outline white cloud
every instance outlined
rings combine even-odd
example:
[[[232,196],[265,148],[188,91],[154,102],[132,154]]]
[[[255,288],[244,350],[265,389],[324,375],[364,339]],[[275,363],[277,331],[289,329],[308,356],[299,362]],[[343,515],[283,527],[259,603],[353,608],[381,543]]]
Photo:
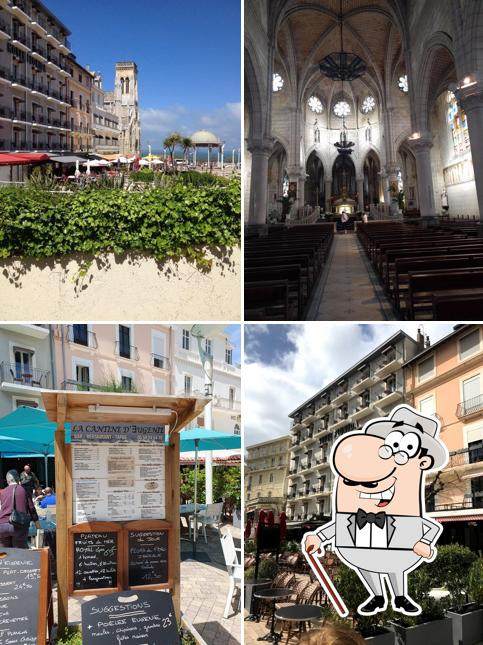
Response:
[[[226,142],[226,150],[240,147],[241,135],[240,127],[241,119],[241,103],[230,103],[206,112],[188,109],[182,105],[176,105],[163,109],[152,108],[142,109],[140,114],[141,120],[141,133],[143,150],[151,143],[153,150],[161,150],[163,139],[173,131],[179,131],[182,135],[189,136],[199,129],[208,129],[214,132],[218,137]]]
[[[419,324],[410,322],[395,324],[375,324],[370,326],[371,335],[362,332],[361,326],[356,324],[307,322],[303,325],[294,325],[288,336],[297,349],[281,357],[275,366],[261,363],[259,352],[263,342],[268,342],[268,325],[254,325],[245,327],[245,353],[252,361],[243,365],[243,385],[244,391],[243,406],[244,438],[246,446],[286,434],[289,428],[288,414],[347,369],[400,329],[415,338]],[[449,324],[425,323],[424,330],[433,343],[451,331],[453,326]]]

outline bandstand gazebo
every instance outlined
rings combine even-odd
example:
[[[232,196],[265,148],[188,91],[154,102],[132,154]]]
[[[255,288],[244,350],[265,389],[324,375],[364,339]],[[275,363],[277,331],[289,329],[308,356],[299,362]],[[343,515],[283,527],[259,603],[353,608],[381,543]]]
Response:
[[[194,148],[194,163],[196,167],[197,148],[208,148],[208,166],[210,166],[210,161],[211,151],[214,147],[218,149],[219,156],[221,159],[221,168],[223,168],[223,164],[224,146],[225,142],[221,140],[212,132],[205,130],[201,130],[196,132],[190,137]]]

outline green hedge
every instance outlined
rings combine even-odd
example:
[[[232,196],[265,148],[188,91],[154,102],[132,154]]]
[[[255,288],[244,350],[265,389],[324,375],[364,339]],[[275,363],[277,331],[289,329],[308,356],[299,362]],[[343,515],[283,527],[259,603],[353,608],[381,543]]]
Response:
[[[99,255],[106,252],[120,253],[129,252],[147,253],[160,260],[173,256],[184,256],[195,259],[201,259],[194,247],[205,246],[236,246],[240,240],[240,183],[238,178],[214,185],[198,187],[180,182],[165,188],[156,188],[139,193],[132,193],[119,189],[87,189],[70,194],[55,193],[15,187],[0,188],[0,259],[15,256],[39,258],[56,257],[77,252]]]

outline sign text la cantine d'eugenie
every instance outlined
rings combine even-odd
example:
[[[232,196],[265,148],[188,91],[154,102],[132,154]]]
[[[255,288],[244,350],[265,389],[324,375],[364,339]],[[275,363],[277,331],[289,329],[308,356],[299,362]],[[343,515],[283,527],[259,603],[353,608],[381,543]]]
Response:
[[[165,426],[153,424],[121,423],[112,424],[100,422],[77,422],[71,424],[71,443],[78,443],[165,443]]]

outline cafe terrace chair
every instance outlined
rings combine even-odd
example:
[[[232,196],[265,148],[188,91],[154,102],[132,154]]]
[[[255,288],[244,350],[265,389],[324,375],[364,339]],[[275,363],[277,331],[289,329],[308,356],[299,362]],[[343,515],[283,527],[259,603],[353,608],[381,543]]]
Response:
[[[229,531],[220,538],[227,570],[229,577],[229,588],[224,613],[224,618],[228,618],[230,608],[235,591],[235,587],[237,582],[241,584],[242,576],[242,566],[239,561],[232,534]],[[240,594],[237,611],[240,611],[241,599],[241,589]]]
[[[206,525],[217,525],[218,532],[220,535],[221,515],[222,517],[223,502],[220,503],[208,504],[205,509],[199,512],[197,518],[201,524],[205,542],[206,543],[208,542],[207,538],[206,529]],[[194,514],[189,519],[189,536],[191,539],[191,534],[192,526],[194,526]]]

